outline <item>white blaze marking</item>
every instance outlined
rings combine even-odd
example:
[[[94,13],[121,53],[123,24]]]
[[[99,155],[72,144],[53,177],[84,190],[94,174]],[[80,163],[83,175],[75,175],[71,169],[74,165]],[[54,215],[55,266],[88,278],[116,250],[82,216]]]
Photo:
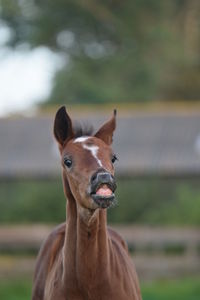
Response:
[[[83,148],[88,150],[91,151],[91,152],[93,156],[96,160],[98,162],[99,166],[103,167],[101,160],[99,160],[98,156],[97,158],[97,153],[99,148],[98,146],[92,145],[91,146],[83,144]]]
[[[84,142],[91,137],[87,136],[81,136],[83,137],[79,137],[75,139],[73,143],[75,143],[80,142],[80,143]]]
[[[99,159],[97,155],[99,147],[95,145],[88,145],[84,144],[84,142],[88,140],[91,137],[89,136],[81,136],[83,137],[79,137],[75,139],[73,143],[77,143],[78,142],[83,143],[83,147],[85,149],[90,151],[93,156],[96,160],[100,167],[103,167],[101,160]]]

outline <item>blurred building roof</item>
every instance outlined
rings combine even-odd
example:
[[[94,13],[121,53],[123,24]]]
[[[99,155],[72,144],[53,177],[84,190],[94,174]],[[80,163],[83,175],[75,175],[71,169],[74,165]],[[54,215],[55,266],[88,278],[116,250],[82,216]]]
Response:
[[[117,163],[117,172],[122,175],[133,175],[137,176],[157,174],[159,175],[180,176],[200,175],[200,112],[180,113],[142,113],[118,117],[117,131],[114,137],[114,144],[113,148],[119,159]],[[60,175],[60,162],[57,146],[54,140],[52,131],[53,123],[53,117],[41,117],[26,118],[0,119],[0,178],[31,177],[50,177]],[[102,115],[97,117],[93,115],[85,118],[87,122],[93,124],[96,129],[99,125],[105,121],[107,116]]]

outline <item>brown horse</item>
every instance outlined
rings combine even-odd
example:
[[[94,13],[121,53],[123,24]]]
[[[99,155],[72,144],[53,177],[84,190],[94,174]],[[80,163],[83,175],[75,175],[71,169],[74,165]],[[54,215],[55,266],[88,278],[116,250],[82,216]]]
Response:
[[[95,135],[89,135],[82,131],[73,129],[72,122],[64,107],[60,107],[56,115],[54,125],[54,134],[60,150],[63,173],[63,179],[64,191],[67,198],[67,223],[59,226],[51,233],[41,248],[36,265],[32,298],[34,300],[103,300],[141,300],[141,295],[137,276],[125,242],[116,232],[111,229],[107,228],[107,214],[106,209],[115,203],[115,197],[114,193],[116,186],[114,176],[114,169],[113,164],[116,158],[111,149],[112,138],[116,125],[116,111],[111,119],[101,127]]]

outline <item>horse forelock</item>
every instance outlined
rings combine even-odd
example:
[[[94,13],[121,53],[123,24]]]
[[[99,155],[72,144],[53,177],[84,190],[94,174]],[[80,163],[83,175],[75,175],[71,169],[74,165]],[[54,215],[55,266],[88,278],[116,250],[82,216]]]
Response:
[[[73,125],[73,127],[74,137],[76,138],[84,136],[92,136],[94,132],[94,129],[92,125],[87,123],[81,123],[77,121],[75,121]]]

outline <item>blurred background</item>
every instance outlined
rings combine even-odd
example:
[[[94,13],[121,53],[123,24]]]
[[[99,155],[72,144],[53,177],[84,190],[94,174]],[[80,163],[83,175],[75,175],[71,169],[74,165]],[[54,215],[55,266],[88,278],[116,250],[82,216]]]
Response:
[[[166,1],[152,0],[119,1],[75,0],[1,0],[0,5],[0,299],[13,300],[30,299],[33,271],[35,258],[42,241],[54,225],[65,221],[65,199],[63,195],[59,157],[52,131],[54,116],[59,106],[65,104],[71,117],[80,122],[92,123],[96,130],[100,124],[109,118],[114,107],[118,109],[118,125],[114,140],[114,149],[119,159],[116,165],[118,188],[117,194],[118,206],[108,211],[108,220],[121,234],[127,241],[139,275],[144,300],[184,299],[197,300],[200,294],[200,186],[199,182],[200,176],[200,0],[170,0]]]

